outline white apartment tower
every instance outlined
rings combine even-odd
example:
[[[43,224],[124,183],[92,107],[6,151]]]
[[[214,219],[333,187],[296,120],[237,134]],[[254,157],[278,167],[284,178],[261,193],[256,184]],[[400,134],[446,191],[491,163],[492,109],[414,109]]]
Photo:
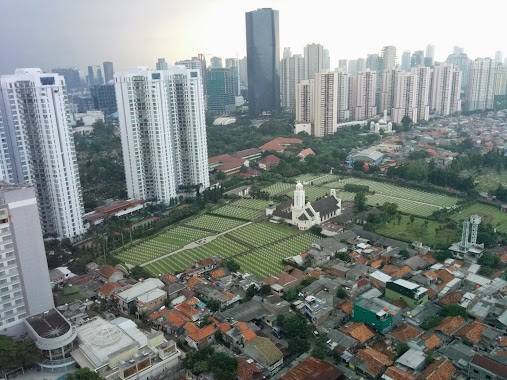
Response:
[[[401,70],[404,71],[410,71],[411,63],[411,51],[406,51],[408,50],[404,51],[403,51],[401,59]]]
[[[83,215],[84,211],[72,129],[70,123],[70,113],[66,87],[63,75],[43,73],[41,69],[36,68],[16,69],[14,75],[0,76],[0,112],[2,120],[0,131],[2,138],[2,145],[0,149],[0,162],[2,179],[10,183],[34,185],[39,207],[39,214],[44,234],[56,236],[60,238],[72,238],[84,234]]]
[[[348,88],[349,82],[348,74],[344,72],[337,71],[336,75],[337,91],[337,118],[338,122],[344,122],[350,120],[349,103],[349,92]]]
[[[325,64],[324,47],[319,44],[312,43],[305,46],[304,49],[304,79],[310,80],[314,79],[315,74],[323,71]]]
[[[468,73],[468,82],[465,95],[465,100],[466,110],[469,111],[491,109],[493,108],[494,100],[495,80],[497,68],[495,61],[490,58],[478,58],[470,63]]]
[[[18,336],[25,332],[24,318],[28,316],[46,311],[54,307],[49,274],[45,253],[41,225],[39,221],[39,213],[34,188],[26,185],[12,185],[0,180],[0,233],[2,237],[0,244],[0,292],[2,296],[0,302],[0,328],[3,334],[14,336]]]
[[[450,64],[442,64],[432,69],[431,81],[430,104],[430,112],[438,116],[447,116],[461,111],[461,101],[460,97],[461,85],[461,73],[458,68]]]
[[[168,203],[177,196],[180,186],[199,186],[203,188],[209,187],[209,182],[203,87],[199,70],[176,66],[164,71],[152,71],[145,67],[141,67],[120,73],[115,73],[115,83],[128,195],[132,198],[138,198]]]
[[[507,66],[501,65],[497,66],[497,71],[495,85],[495,95],[498,96],[505,96],[507,92]]]
[[[386,70],[395,69],[397,64],[396,47],[394,46],[384,46],[381,53],[383,60],[383,69]]]
[[[295,132],[298,133],[303,131],[311,135],[313,134],[314,102],[313,98],[314,96],[314,80],[301,80],[296,86],[295,96],[296,100],[295,115]]]
[[[417,77],[416,83],[417,85],[415,89],[416,93],[416,102],[417,116],[414,122],[427,121],[429,120],[430,100],[431,69],[428,67],[419,66],[411,69],[412,73]]]
[[[349,80],[349,106],[354,120],[364,120],[372,118],[376,113],[376,96],[377,72],[367,69],[366,70],[358,73],[357,76],[353,77]]]
[[[383,70],[381,74],[382,78],[381,83],[380,95],[379,106],[378,111],[379,113],[385,110],[390,113],[392,108],[394,95],[394,87],[397,75],[400,71],[396,69],[391,69],[389,70]]]
[[[417,121],[417,75],[412,72],[406,72],[402,71],[397,73],[394,89],[393,107],[391,113],[391,120],[395,123],[401,123],[404,116],[410,117],[413,121]]]
[[[296,106],[296,86],[300,81],[304,79],[304,60],[302,56],[298,54],[292,55],[290,48],[285,48],[283,57],[281,63],[280,87],[281,91],[281,107],[294,114]]]
[[[325,73],[319,73],[315,74],[314,85],[314,92],[313,99],[314,103],[313,110],[313,131],[312,135],[319,137],[335,133],[337,128],[337,117],[338,113],[337,104],[338,97],[337,90],[337,81],[338,73],[334,72],[327,72]]]

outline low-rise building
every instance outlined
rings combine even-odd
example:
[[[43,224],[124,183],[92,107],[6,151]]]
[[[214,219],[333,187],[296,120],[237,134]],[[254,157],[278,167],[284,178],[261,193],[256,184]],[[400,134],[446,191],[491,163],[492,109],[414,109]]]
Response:
[[[401,323],[402,316],[400,308],[378,298],[367,299],[365,298],[361,298],[354,303],[353,316],[353,320],[357,322],[363,322],[383,333],[388,332]]]
[[[128,314],[133,306],[137,304],[137,299],[142,296],[157,289],[163,288],[164,284],[158,279],[150,278],[138,283],[127,289],[115,295],[118,302],[118,306],[121,311]]]
[[[248,341],[245,341],[243,349],[244,353],[252,358],[264,367],[270,372],[274,372],[277,368],[281,366],[283,362],[283,354],[269,338],[257,336],[255,338]]]
[[[344,375],[340,369],[325,361],[314,357],[308,357],[281,377],[282,380],[340,380],[344,379]]]
[[[418,284],[408,281],[401,279],[396,280],[387,282],[386,287],[386,297],[391,300],[397,300],[402,299],[409,307],[414,308],[428,301],[428,289],[423,287]]]

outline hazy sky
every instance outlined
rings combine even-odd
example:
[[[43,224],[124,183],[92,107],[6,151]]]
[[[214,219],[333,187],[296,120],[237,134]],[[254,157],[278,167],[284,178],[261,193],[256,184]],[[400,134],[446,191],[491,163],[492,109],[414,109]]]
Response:
[[[401,58],[401,50],[424,50],[428,43],[434,44],[436,60],[444,60],[455,45],[463,46],[470,58],[493,56],[496,50],[506,51],[505,0],[462,1],[458,0],[219,0],[0,0],[0,74],[10,73],[17,67],[41,67],[45,69],[74,66],[84,69],[88,65],[110,60],[114,62],[115,71],[138,65],[154,66],[157,57],[165,57],[169,63],[203,53],[225,57],[245,56],[245,12],[262,7],[271,7],[280,11],[280,47],[291,47],[293,53],[301,53],[305,44],[313,42],[321,43],[330,50],[332,68],[336,66],[339,58],[353,59],[377,52],[385,45],[396,45]]]

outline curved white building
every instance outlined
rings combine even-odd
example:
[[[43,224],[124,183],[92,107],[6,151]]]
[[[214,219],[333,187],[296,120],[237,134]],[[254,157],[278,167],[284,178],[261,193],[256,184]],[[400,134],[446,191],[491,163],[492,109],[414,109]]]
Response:
[[[42,313],[34,315],[25,319],[25,323],[31,336],[35,342],[36,346],[41,352],[43,359],[39,364],[42,369],[46,369],[52,371],[61,371],[68,368],[72,368],[75,364],[75,359],[70,355],[74,348],[74,342],[77,336],[77,330],[60,312],[55,309],[51,309]]]

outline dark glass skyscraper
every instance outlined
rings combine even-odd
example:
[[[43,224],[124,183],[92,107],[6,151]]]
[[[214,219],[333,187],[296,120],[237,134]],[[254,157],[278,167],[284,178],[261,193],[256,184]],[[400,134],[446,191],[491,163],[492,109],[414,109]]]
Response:
[[[110,81],[114,79],[114,72],[113,63],[111,62],[105,61],[107,62],[103,62],[104,76],[106,85]]]
[[[264,111],[270,111],[280,109],[280,83],[279,64],[280,60],[279,53],[279,12],[270,8],[264,8],[245,13],[246,24],[247,61],[248,81],[248,91],[249,111],[251,116],[256,117]]]

